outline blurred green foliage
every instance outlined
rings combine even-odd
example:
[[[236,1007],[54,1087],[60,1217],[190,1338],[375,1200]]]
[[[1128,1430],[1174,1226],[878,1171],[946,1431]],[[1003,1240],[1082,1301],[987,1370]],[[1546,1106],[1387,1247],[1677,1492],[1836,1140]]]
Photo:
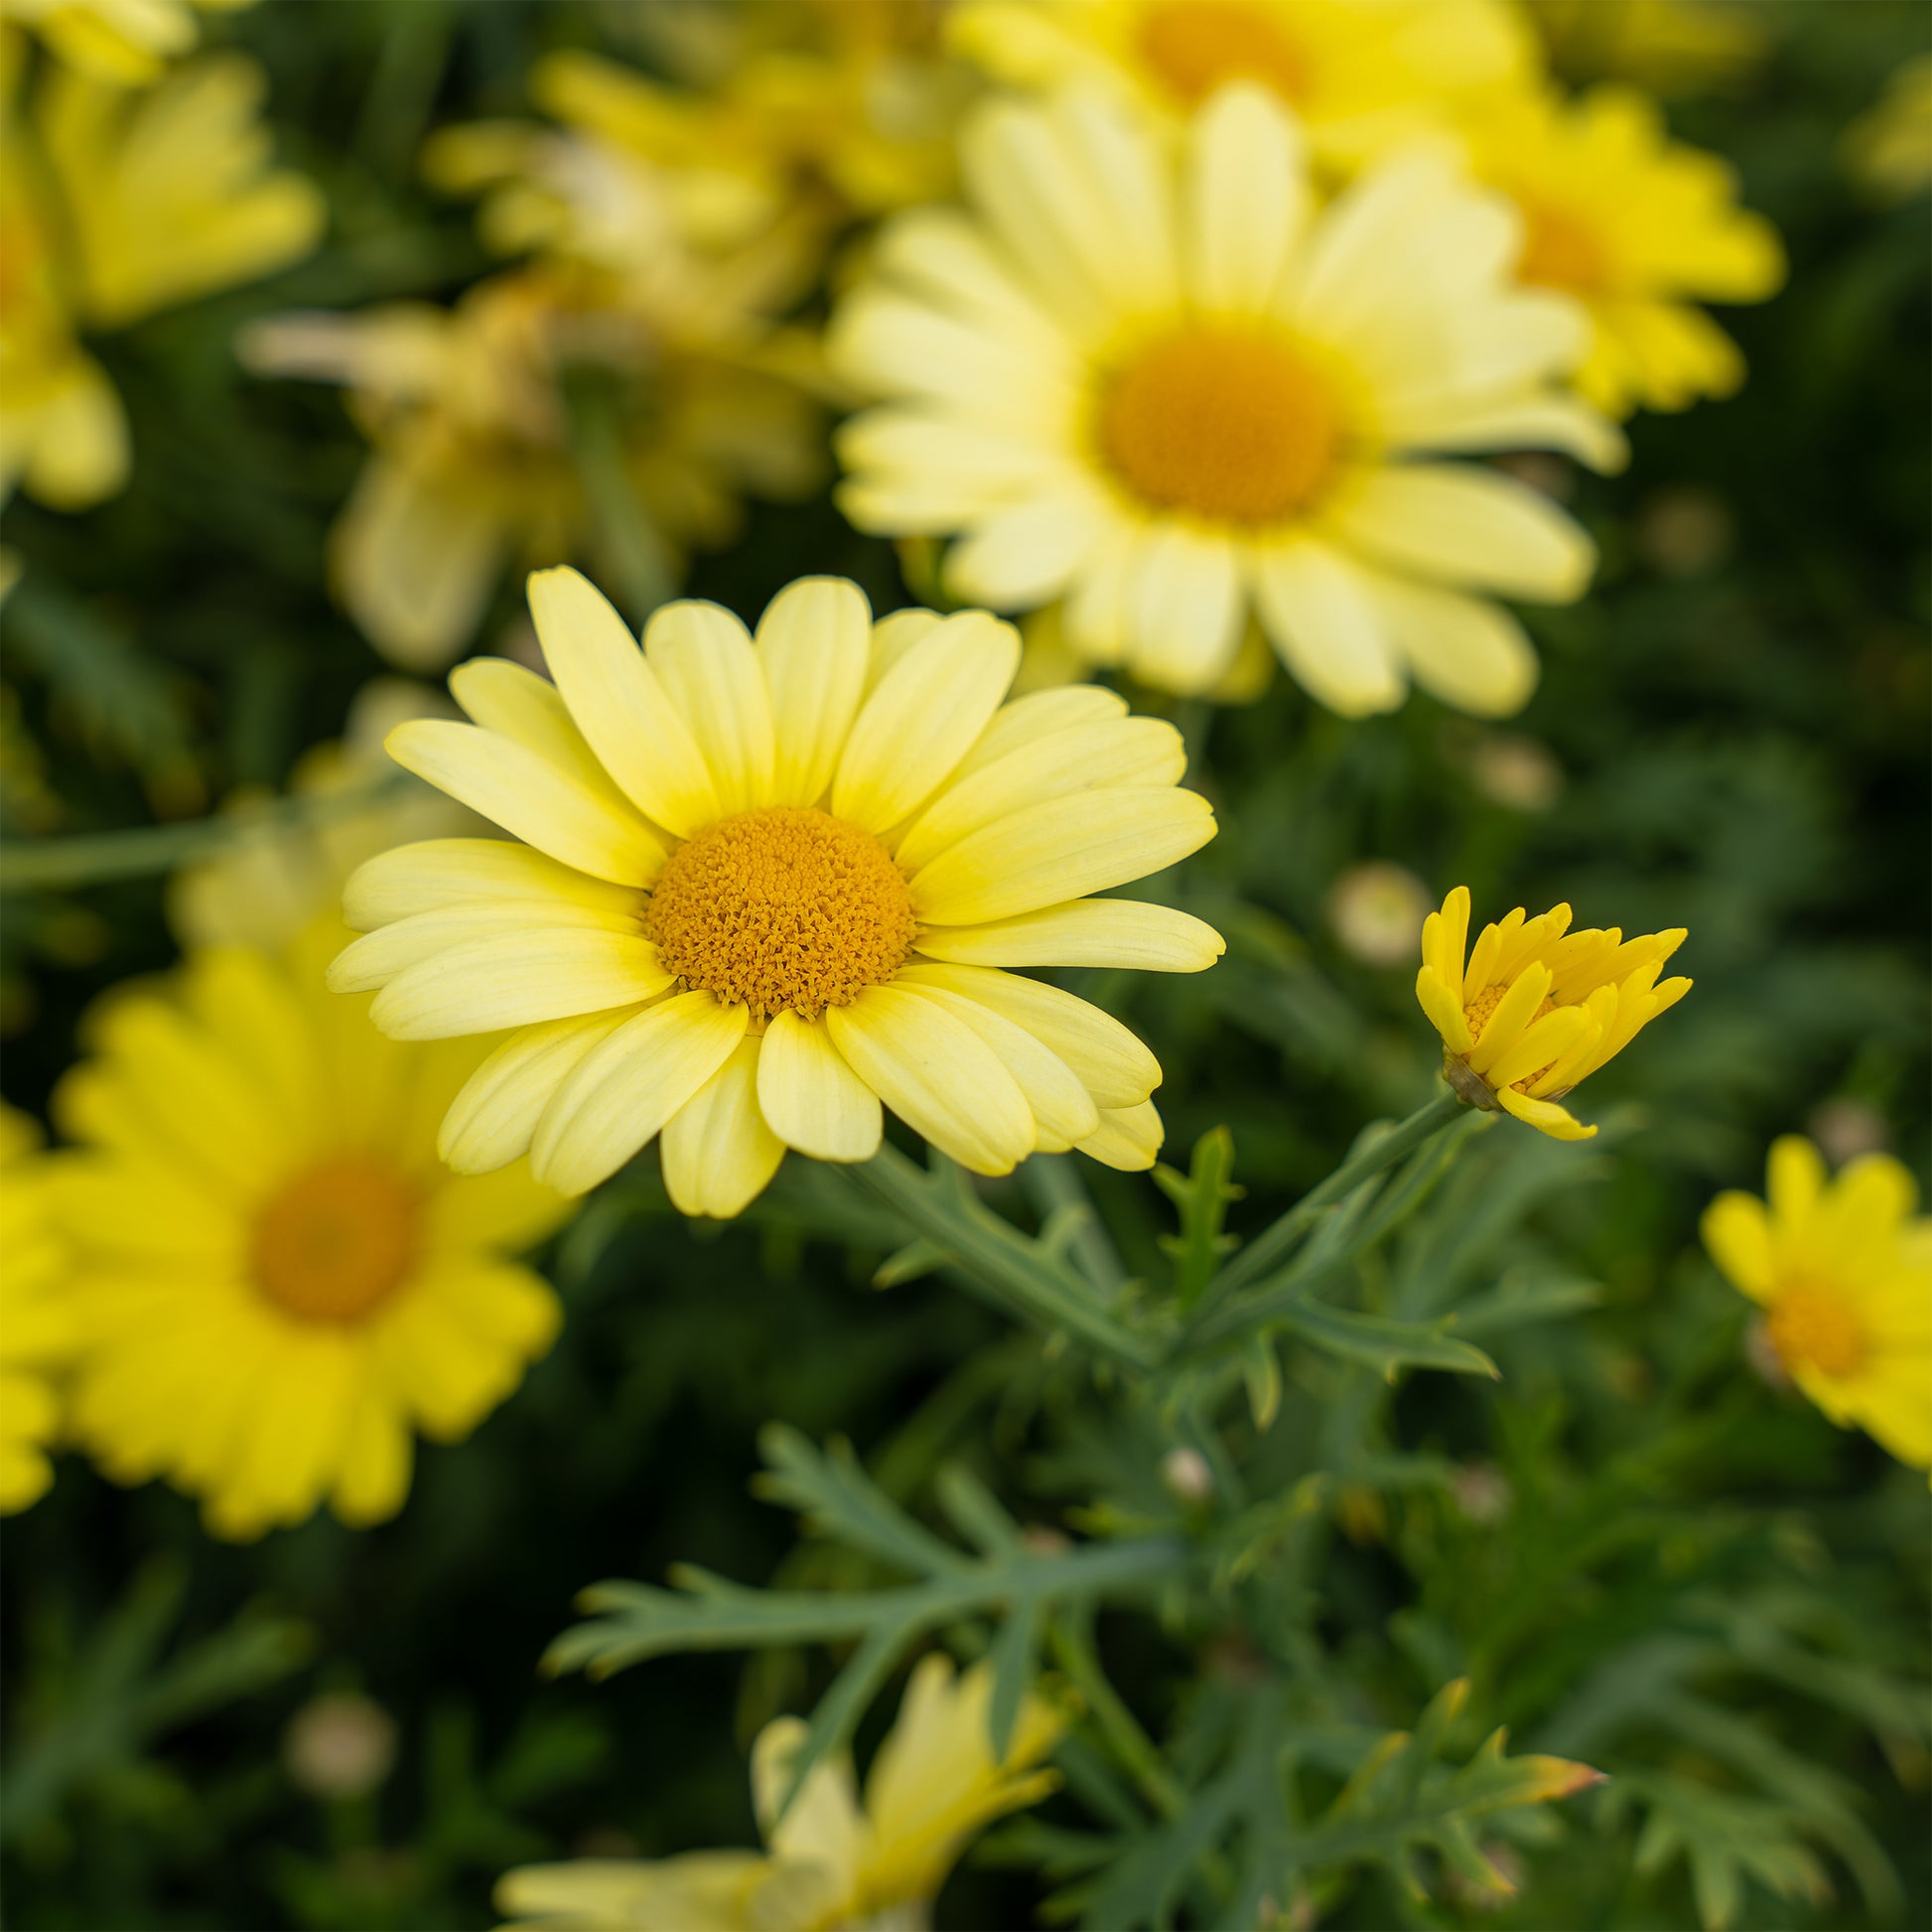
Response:
[[[1403,968],[1351,958],[1329,915],[1336,879],[1370,858],[1470,888],[1483,914],[1570,898],[1585,922],[1687,926],[1696,993],[1588,1090],[1604,1136],[1584,1150],[1493,1131],[1242,1376],[1241,1493],[1207,1515],[1163,1485],[1163,1432],[1146,1408],[906,1259],[887,1294],[868,1285],[900,1238],[873,1203],[796,1163],[745,1226],[686,1226],[646,1171],[608,1187],[548,1259],[569,1311],[557,1350],[471,1444],[427,1450],[405,1514],[361,1535],[323,1520],[243,1550],[210,1544],[179,1496],[115,1490],[69,1457],[50,1498],[6,1528],[5,1910],[16,1927],[484,1926],[495,1873],[543,1856],[755,1842],[741,1753],[757,1725],[819,1694],[847,1655],[804,1646],[643,1665],[600,1683],[536,1673],[585,1584],[686,1564],[776,1591],[888,1589],[943,1523],[997,1492],[1002,1536],[1038,1567],[1040,1532],[1185,1540],[1189,1578],[1129,1618],[1108,1592],[1056,1596],[1024,1638],[1072,1681],[1105,1668],[1062,1759],[1068,1791],[1003,1831],[941,1898],[940,1925],[1021,1924],[1045,1897],[1092,1924],[1255,1922],[1246,1859],[1269,1830],[1333,1854],[1284,1912],[1339,1926],[1906,1926],[1930,1923],[1925,1483],[1751,1373],[1744,1307],[1700,1254],[1695,1217],[1720,1185],[1755,1185],[1776,1133],[1878,1138],[1927,1171],[1928,292],[1925,206],[1874,207],[1841,173],[1840,131],[1926,37],[1918,6],[1774,6],[1772,55],[1748,88],[1672,107],[1681,134],[1728,154],[1792,250],[1789,292],[1733,319],[1752,376],[1735,402],[1636,424],[1626,477],[1558,479],[1603,549],[1597,590],[1576,610],[1533,617],[1546,674],[1530,710],[1499,733],[1416,699],[1396,717],[1345,725],[1280,683],[1252,708],[1182,717],[1224,830],[1171,891],[1229,934],[1225,965],[1198,980],[1088,983],[1160,1051],[1174,1185],[1088,1172],[1126,1272],[1195,1294],[1229,1230],[1250,1235],[1330,1170],[1365,1123],[1428,1098],[1435,1048]],[[302,268],[136,327],[101,349],[134,419],[134,486],[85,518],[9,505],[5,535],[28,569],[5,620],[8,832],[88,832],[192,814],[238,783],[278,783],[379,663],[325,594],[322,539],[362,453],[335,395],[245,376],[228,345],[252,315],[458,292],[485,266],[466,209],[423,189],[413,159],[432,125],[523,108],[519,78],[539,48],[623,41],[621,7],[311,0],[215,21],[270,68],[277,146],[329,193],[331,241]],[[93,994],[172,957],[156,878],[6,903],[7,1095],[41,1106]],[[752,617],[794,574],[847,572],[885,609],[905,600],[893,555],[818,505],[758,511],[740,544],[697,564],[689,588]],[[399,1726],[400,1763],[372,1793],[318,1798],[292,1773],[286,1727],[319,1691],[350,1687]],[[1505,1810],[1512,1764],[1482,1741],[1506,1724],[1513,1751],[1587,1760],[1610,1780],[1553,1815]],[[1446,1314],[1502,1375],[1398,1372]],[[1025,1228],[1055,1205],[1026,1173],[986,1195]],[[1099,1746],[1117,1718],[1157,1756],[1138,1784]],[[1002,1641],[977,1598],[934,1613],[963,1644]],[[754,1499],[758,1431],[775,1420],[772,1474]],[[1291,1763],[1257,1763],[1260,1738],[1288,1738]],[[1376,1744],[1428,1709],[1412,1745]]]

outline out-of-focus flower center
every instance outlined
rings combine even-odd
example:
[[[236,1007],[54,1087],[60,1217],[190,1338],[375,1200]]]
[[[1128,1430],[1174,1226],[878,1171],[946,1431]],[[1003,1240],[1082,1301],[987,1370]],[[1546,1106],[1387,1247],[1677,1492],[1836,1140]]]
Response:
[[[291,1314],[316,1321],[351,1321],[371,1311],[398,1287],[410,1269],[418,1244],[418,1203],[414,1191],[401,1176],[379,1163],[346,1156],[309,1169],[271,1199],[256,1224],[253,1256],[255,1281],[265,1295]]]
[[[1311,65],[1307,52],[1283,32],[1279,22],[1266,8],[1239,0],[1158,0],[1141,15],[1138,38],[1141,56],[1171,93],[1182,104],[1192,108],[1225,83],[1243,79],[1258,82],[1292,104],[1305,101],[1311,90]]]
[[[1607,264],[1598,236],[1587,224],[1564,209],[1530,200],[1520,204],[1525,225],[1525,239],[1518,269],[1519,279],[1526,283],[1586,294],[1601,288],[1607,279]]]
[[[1159,339],[1128,361],[1103,393],[1098,416],[1098,439],[1104,459],[1132,492],[1150,505],[1240,523],[1270,523],[1309,507],[1334,475],[1345,426],[1332,384],[1277,331],[1204,322]]]
[[[644,924],[667,969],[685,983],[767,1018],[786,1010],[814,1020],[828,1007],[849,1005],[868,987],[888,980],[907,956],[916,930],[907,886],[877,837],[822,810],[773,806],[740,813],[709,827],[678,849],[668,861],[648,901]]]
[[[1834,1379],[1852,1376],[1865,1360],[1868,1342],[1852,1309],[1831,1289],[1800,1281],[1783,1290],[1769,1310],[1766,1326],[1784,1364],[1794,1373],[1807,1368]]]

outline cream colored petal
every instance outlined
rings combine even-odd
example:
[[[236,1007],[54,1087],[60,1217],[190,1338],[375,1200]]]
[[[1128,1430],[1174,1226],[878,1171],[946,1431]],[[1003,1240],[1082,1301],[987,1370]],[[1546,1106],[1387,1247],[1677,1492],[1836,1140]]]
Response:
[[[771,803],[775,749],[769,697],[757,653],[743,624],[730,612],[707,602],[688,600],[662,606],[649,620],[643,643],[650,667],[679,711],[703,755],[723,813],[730,814]]]
[[[396,847],[365,862],[351,875],[345,890],[344,917],[352,928],[367,931],[412,914],[483,900],[541,900],[619,914],[639,905],[637,890],[591,877],[526,845],[491,839],[439,839]]]
[[[1090,967],[1189,973],[1207,970],[1226,950],[1222,937],[1202,920],[1173,907],[1127,899],[1105,898],[1070,901],[1005,919],[972,925],[923,928],[915,943],[916,953],[929,959],[994,967]]]
[[[1450,591],[1408,582],[1380,573],[1362,572],[1362,577],[1389,643],[1420,685],[1442,701],[1478,717],[1505,717],[1521,709],[1535,689],[1541,671],[1534,647],[1517,620],[1500,606]]]
[[[1127,592],[1128,644],[1126,662],[1135,675],[1158,688],[1183,693],[1206,691],[1227,675],[1240,643],[1247,611],[1235,544],[1224,535],[1199,533],[1173,522],[1157,525],[1139,545]]]
[[[973,1172],[989,1174],[1009,1173],[1035,1147],[1035,1118],[1015,1078],[981,1036],[962,1020],[914,987],[895,983],[868,988],[850,1007],[829,1009],[824,1020],[833,1043],[854,1070],[892,1110],[932,1145]]]
[[[955,785],[1024,747],[1068,730],[1127,716],[1127,700],[1103,686],[1078,684],[1032,692],[1002,706],[954,772]]]
[[[948,785],[896,844],[895,860],[908,875],[973,832],[1029,806],[1086,791],[1175,784],[1186,770],[1186,750],[1178,732],[1165,721],[1148,718],[1122,718],[1073,728],[1037,740]]]
[[[879,1150],[884,1127],[880,1099],[844,1060],[823,1022],[811,1023],[788,1011],[773,1018],[765,1032],[758,1068],[758,1099],[765,1121],[784,1143],[813,1159],[841,1163],[869,1161]]]
[[[1017,630],[982,612],[966,612],[945,621],[921,634],[878,682],[853,725],[834,779],[831,808],[836,815],[880,834],[903,819],[945,780],[986,729],[1019,666],[1020,642]]]
[[[1149,525],[1116,507],[1114,517],[1088,557],[1077,582],[1070,588],[1062,609],[1062,623],[1067,644],[1083,662],[1097,666],[1113,666],[1126,661],[1133,633],[1134,598],[1144,571],[1144,556],[1150,533]]]
[[[1028,1101],[1039,1130],[1071,1145],[1099,1130],[1099,1114],[1083,1083],[1067,1064],[1023,1027],[976,1002],[940,987],[918,988],[921,997],[936,1002],[962,1020],[993,1049]]]
[[[688,837],[723,814],[706,759],[684,719],[618,612],[593,585],[574,569],[558,568],[531,573],[526,592],[546,662],[578,728],[624,794],[650,818],[679,837]]]
[[[1290,673],[1316,699],[1344,717],[1358,717],[1395,708],[1405,696],[1405,683],[1359,571],[1326,546],[1307,541],[1258,553],[1251,564],[1254,591],[1264,628]]]
[[[528,1152],[537,1123],[561,1082],[593,1048],[643,1009],[630,1005],[524,1028],[498,1045],[477,1069],[452,1102],[439,1131],[438,1154],[459,1174],[479,1174],[497,1171]]]
[[[330,965],[326,982],[332,992],[348,993],[375,991],[407,968],[417,966],[456,946],[470,942],[514,938],[535,930],[583,930],[641,936],[641,900],[628,909],[615,912],[556,899],[527,901],[490,899],[446,906],[408,915],[352,942]]]
[[[1143,1172],[1155,1166],[1165,1135],[1164,1125],[1153,1101],[1144,1101],[1133,1108],[1101,1110],[1098,1130],[1076,1144],[1078,1151],[1107,1166],[1125,1172]]]
[[[742,1212],[768,1183],[785,1154],[785,1144],[771,1131],[760,1112],[758,1097],[760,1041],[746,1036],[698,1092],[666,1122],[659,1141],[665,1186],[675,1207],[687,1215],[730,1219]]]
[[[631,808],[576,725],[557,687],[524,665],[502,657],[483,656],[460,664],[449,674],[449,690],[469,718],[482,729],[526,747],[621,813],[628,814]]]
[[[1578,524],[1542,492],[1498,472],[1465,465],[1387,465],[1359,480],[1323,520],[1342,537],[1394,571],[1412,573],[1445,585],[1552,603],[1573,602],[1587,586],[1596,561],[1595,546]]]
[[[1264,315],[1307,223],[1311,196],[1306,149],[1299,125],[1262,87],[1243,81],[1223,88],[1189,126],[1183,174],[1184,275],[1194,305],[1209,313]]]
[[[796,806],[814,805],[825,795],[866,687],[872,640],[872,620],[867,600],[856,585],[843,578],[810,578],[794,582],[773,599],[758,624],[756,646],[770,694],[776,736],[773,801]]]
[[[943,566],[947,594],[961,603],[981,604],[1003,611],[1027,611],[1052,600],[1067,590],[1099,543],[1109,520],[1104,507],[1089,487],[1075,483],[1030,491],[1018,501],[1007,502],[975,518],[969,530],[948,552]]]
[[[965,996],[1024,1027],[1075,1070],[1102,1109],[1128,1109],[1145,1100],[1161,1084],[1161,1067],[1149,1049],[1122,1024],[1084,1000],[1055,987],[1017,974],[979,966],[913,961],[900,968],[894,983],[950,990]]]
[[[372,1000],[369,1018],[392,1039],[423,1040],[493,1032],[649,1000],[672,983],[653,945],[639,934],[567,928],[542,928],[459,943],[398,973]]]
[[[392,759],[566,866],[621,885],[645,885],[654,879],[665,858],[664,848],[636,814],[617,811],[526,747],[475,727],[438,720],[411,720],[392,731],[385,743]]]
[[[922,923],[960,925],[1007,917],[1128,883],[1173,866],[1208,842],[1216,830],[1211,806],[1197,794],[1168,785],[1088,791],[1029,806],[971,834],[925,865],[909,882],[913,908]]]
[[[1448,454],[1553,449],[1570,455],[1601,474],[1617,474],[1628,465],[1628,440],[1610,420],[1579,399],[1562,395],[1528,395],[1513,391],[1504,396],[1451,392],[1418,396],[1384,404],[1380,426],[1390,448]]]
[[[893,612],[873,624],[865,690],[868,695],[876,689],[906,653],[945,621],[938,613],[920,608]]]
[[[654,1005],[627,1022],[593,1048],[563,1080],[538,1123],[531,1145],[531,1170],[538,1179],[568,1195],[582,1194],[621,1167],[708,1081],[746,1033],[749,1017],[746,1008],[721,1004],[709,992],[693,991]]]
[[[1730,1190],[1717,1196],[1706,1209],[1701,1225],[1702,1238],[1714,1261],[1733,1286],[1758,1303],[1770,1300],[1776,1284],[1776,1259],[1769,1219],[1762,1202],[1745,1192]]]

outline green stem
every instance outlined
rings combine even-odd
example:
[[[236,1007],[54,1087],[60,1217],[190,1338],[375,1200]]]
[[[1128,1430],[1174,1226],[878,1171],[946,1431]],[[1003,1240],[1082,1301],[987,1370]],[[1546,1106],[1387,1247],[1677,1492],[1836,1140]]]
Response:
[[[1090,1606],[1076,1605],[1049,1623],[1049,1641],[1056,1660],[1118,1759],[1155,1810],[1164,1817],[1175,1818],[1187,1810],[1188,1794],[1168,1768],[1164,1757],[1105,1675],[1092,1640]]]
[[[1077,1276],[1040,1256],[1035,1243],[964,1191],[952,1189],[940,1175],[927,1173],[888,1143],[872,1161],[849,1170],[856,1180],[897,1213],[914,1235],[945,1251],[957,1278],[1008,1312],[1017,1312],[1048,1329],[1064,1329],[1122,1365],[1144,1372],[1156,1367],[1163,1353],[1160,1343],[1125,1326],[1092,1299],[1091,1290]]]
[[[1464,1104],[1451,1092],[1446,1092],[1365,1145],[1251,1242],[1215,1278],[1195,1310],[1193,1325],[1197,1327],[1229,1296],[1265,1275],[1292,1250],[1325,1210],[1464,1114]]]
[[[631,621],[640,628],[653,612],[673,596],[676,586],[671,558],[653,521],[639,501],[626,467],[612,384],[580,371],[567,378],[564,387],[571,451],[594,516],[602,544],[617,577],[619,597]]]
[[[356,788],[317,797],[288,796],[246,811],[225,812],[181,823],[49,839],[10,841],[0,848],[0,892],[68,890],[111,880],[160,873],[216,856],[226,848],[270,832],[308,827],[375,807],[418,782],[398,769]]]
[[[1071,1157],[1063,1155],[1036,1155],[1022,1166],[1021,1177],[1043,1219],[1057,1213],[1075,1217],[1067,1248],[1089,1281],[1112,1302],[1125,1287],[1128,1275]]]

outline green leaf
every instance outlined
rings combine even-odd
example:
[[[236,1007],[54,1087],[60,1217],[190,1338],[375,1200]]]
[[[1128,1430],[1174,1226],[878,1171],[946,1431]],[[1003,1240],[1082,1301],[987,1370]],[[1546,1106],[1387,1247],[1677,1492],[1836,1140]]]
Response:
[[[1152,1176],[1175,1206],[1180,1225],[1179,1236],[1161,1236],[1161,1246],[1174,1261],[1174,1299],[1183,1311],[1193,1308],[1214,1276],[1222,1257],[1238,1244],[1222,1231],[1228,1204],[1242,1197],[1245,1190],[1231,1184],[1234,1151],[1230,1133],[1223,1125],[1210,1130],[1195,1141],[1186,1176],[1164,1165],[1157,1166]]]
[[[1395,1321],[1382,1316],[1340,1310],[1309,1299],[1277,1314],[1278,1323],[1304,1339],[1342,1358],[1367,1364],[1392,1382],[1402,1367],[1425,1367],[1500,1378],[1500,1371],[1484,1352],[1444,1332],[1446,1323],[1427,1324]]]

